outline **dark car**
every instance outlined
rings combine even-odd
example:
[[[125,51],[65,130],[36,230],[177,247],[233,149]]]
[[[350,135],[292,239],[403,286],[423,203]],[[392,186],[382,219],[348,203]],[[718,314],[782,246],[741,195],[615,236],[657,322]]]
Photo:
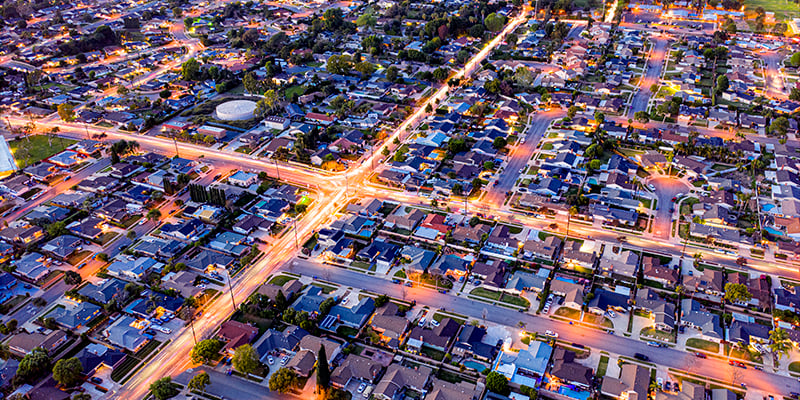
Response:
[[[705,359],[706,357],[707,359],[707,355],[703,353],[699,352],[697,352],[695,353],[696,357]]]
[[[90,378],[90,380],[92,383],[99,384],[103,383],[103,379],[98,377],[94,377]]]
[[[401,282],[397,279],[393,279],[392,282],[394,284],[398,284]]]
[[[648,361],[650,360],[649,357],[641,353],[635,353],[634,356],[637,359],[643,361]]]

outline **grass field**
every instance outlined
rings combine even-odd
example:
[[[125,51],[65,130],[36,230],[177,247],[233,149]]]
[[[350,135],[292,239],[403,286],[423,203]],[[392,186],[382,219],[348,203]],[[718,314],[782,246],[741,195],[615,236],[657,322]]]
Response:
[[[16,159],[17,165],[21,168],[52,156],[62,151],[67,147],[77,142],[73,140],[52,137],[52,147],[46,135],[35,135],[25,139],[12,140],[8,143],[12,153]]]
[[[719,343],[717,343],[697,338],[691,338],[686,340],[686,347],[691,347],[707,351],[715,353],[719,353]]]
[[[745,4],[746,9],[750,11],[754,10],[758,7],[762,7],[767,12],[774,12],[776,21],[787,20],[793,18],[800,17],[800,7],[797,3],[781,0],[747,0]]]

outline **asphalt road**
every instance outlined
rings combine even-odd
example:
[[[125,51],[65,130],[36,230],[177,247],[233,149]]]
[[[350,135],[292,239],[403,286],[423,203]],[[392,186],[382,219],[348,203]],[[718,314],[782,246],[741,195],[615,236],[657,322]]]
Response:
[[[642,111],[646,111],[649,100],[652,94],[649,89],[651,85],[658,82],[664,62],[668,41],[662,38],[656,38],[654,35],[651,39],[654,44],[646,67],[646,71],[640,81],[639,87],[631,102],[628,115],[632,119],[635,112]]]
[[[653,226],[653,238],[669,240],[670,236],[671,225],[673,220],[673,215],[670,211],[673,206],[672,199],[679,193],[687,194],[690,189],[684,181],[679,179],[664,176],[660,176],[646,181],[652,184],[656,189],[655,193],[657,197],[657,207],[655,219]]]
[[[435,308],[441,308],[482,321],[485,315],[486,322],[514,327],[520,322],[524,323],[525,330],[543,333],[546,329],[559,333],[559,338],[567,342],[577,343],[596,349],[600,349],[630,357],[637,353],[646,354],[654,362],[661,366],[685,370],[711,378],[736,385],[745,382],[749,389],[767,393],[788,395],[791,391],[800,391],[800,385],[795,379],[752,369],[742,369],[728,365],[727,361],[713,358],[700,359],[684,351],[667,348],[650,347],[643,341],[605,333],[592,328],[573,325],[552,319],[515,311],[507,308],[480,303],[466,298],[440,293],[432,289],[419,287],[407,288],[401,285],[392,284],[390,280],[337,267],[324,265],[309,260],[295,259],[283,265],[281,269],[309,276],[317,276],[330,282],[349,287],[364,289],[397,298],[414,299],[420,304]]]
[[[208,373],[210,380],[210,384],[205,388],[205,392],[221,399],[250,400],[261,399],[293,399],[294,397],[274,392],[270,392],[268,388],[241,378],[227,375],[206,367],[198,367],[184,372],[174,378],[175,382],[186,386],[191,378],[202,371]]]
[[[501,207],[506,197],[506,193],[512,189],[520,175],[520,170],[525,167],[535,152],[537,147],[549,125],[551,121],[557,118],[561,118],[566,114],[563,110],[557,109],[554,109],[542,112],[537,112],[531,119],[527,133],[524,137],[525,143],[516,146],[512,148],[507,160],[506,165],[498,177],[496,186],[491,187],[486,194],[482,203],[488,206]]]

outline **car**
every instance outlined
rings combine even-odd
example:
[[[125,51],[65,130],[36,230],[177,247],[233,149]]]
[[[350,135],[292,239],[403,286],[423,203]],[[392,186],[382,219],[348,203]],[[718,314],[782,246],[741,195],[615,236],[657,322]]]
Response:
[[[674,197],[670,200],[673,202],[675,202],[677,199],[677,197]]]
[[[800,393],[796,392],[790,392],[790,396],[796,398],[800,398]]]
[[[650,190],[654,191],[655,190],[655,186],[654,185],[650,183],[651,184],[647,184],[647,186]]]
[[[648,361],[650,360],[649,357],[641,353],[636,353],[634,354],[634,358],[635,358],[642,361]]]
[[[523,169],[522,167],[519,171],[519,174],[522,174],[525,170],[524,166]]]
[[[26,289],[31,289],[32,287],[32,285],[30,284],[25,284],[23,287]]]
[[[558,338],[559,334],[555,332],[550,330],[546,330],[545,333],[546,336],[554,338]]]
[[[706,359],[707,357],[707,355],[703,353],[699,352],[694,352],[695,356],[699,358]]]
[[[270,355],[268,355],[268,364],[270,365],[274,364],[274,358]]]
[[[664,383],[663,378],[659,377],[657,378],[657,382],[659,386],[663,386]]]
[[[482,281],[481,280],[477,280],[477,279],[474,281],[474,285],[477,286],[481,285],[482,283]]]
[[[348,303],[349,299],[350,298],[344,298],[341,302],[342,305],[346,305]]]
[[[361,383],[357,390],[358,393],[362,393],[366,387],[366,385],[365,383]]]
[[[413,287],[413,283],[411,282],[406,282],[405,285],[407,287]]]
[[[463,282],[465,278],[466,277],[463,276],[459,277],[458,282]]]
[[[755,365],[753,368],[760,371],[763,371],[763,367],[759,365]]]
[[[611,318],[615,318],[616,316],[616,315],[612,310],[608,310],[607,312],[608,314]]]
[[[425,325],[426,319],[426,317],[425,319],[424,317],[419,320],[418,325],[419,327],[423,327]]]
[[[393,279],[392,282],[394,284],[400,284],[400,280],[398,279]]]
[[[431,320],[431,322],[430,322],[432,326],[437,327],[440,325],[440,322],[435,320]]]
[[[91,382],[97,384],[101,384],[103,383],[103,379],[98,377],[93,377],[89,379]]]
[[[614,331],[612,330],[607,330],[606,332],[609,334],[614,335]]]
[[[653,347],[660,347],[660,344],[658,342],[650,341],[646,343],[648,344],[646,345]]]
[[[671,382],[667,381],[664,385],[664,391],[667,392],[671,391]]]
[[[288,356],[284,356],[281,360],[281,365],[285,365],[289,360],[289,357]]]
[[[81,264],[76,267],[76,269],[80,269],[86,266],[88,264],[85,262]]]

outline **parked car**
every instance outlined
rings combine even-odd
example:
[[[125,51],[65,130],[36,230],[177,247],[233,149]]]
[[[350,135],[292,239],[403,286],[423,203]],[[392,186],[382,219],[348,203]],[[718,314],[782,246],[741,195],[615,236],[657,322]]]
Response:
[[[649,357],[641,353],[636,353],[634,354],[634,358],[635,358],[642,361],[648,361],[650,360]]]
[[[559,334],[555,332],[550,330],[546,330],[545,333],[546,336],[554,338],[558,338]]]
[[[361,383],[358,388],[357,391],[358,393],[362,393],[366,387],[366,385],[365,383]]]
[[[440,322],[435,320],[431,320],[431,322],[430,322],[432,326],[437,327],[440,325]]]
[[[613,310],[609,310],[607,311],[608,315],[612,318],[615,318],[616,316],[616,315]]]
[[[707,355],[703,353],[699,352],[695,352],[695,355],[696,357],[704,359],[707,358]]]
[[[419,320],[418,325],[419,327],[423,327],[425,325],[426,319],[426,317],[425,319],[424,317]]]
[[[91,382],[97,384],[101,384],[103,383],[103,379],[98,377],[93,377],[89,379]]]

